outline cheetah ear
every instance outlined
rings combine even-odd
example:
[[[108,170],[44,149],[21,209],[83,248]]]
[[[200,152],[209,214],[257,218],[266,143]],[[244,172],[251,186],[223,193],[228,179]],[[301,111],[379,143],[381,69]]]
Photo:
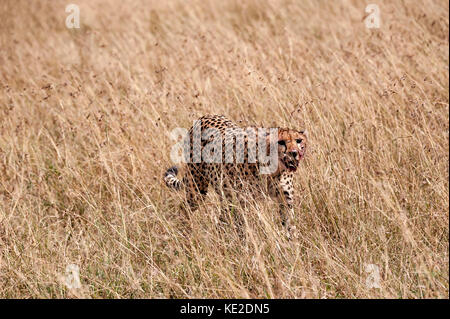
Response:
[[[300,133],[307,137],[308,137],[308,132],[305,128],[305,130],[301,130]]]

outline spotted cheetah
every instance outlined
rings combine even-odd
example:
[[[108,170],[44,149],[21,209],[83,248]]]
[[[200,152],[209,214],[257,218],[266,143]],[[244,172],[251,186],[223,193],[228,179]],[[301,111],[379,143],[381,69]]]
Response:
[[[168,169],[164,175],[164,180],[167,186],[178,190],[184,188],[186,192],[186,199],[190,209],[195,210],[198,206],[198,202],[204,198],[208,190],[208,186],[212,186],[218,194],[232,200],[234,193],[245,197],[250,191],[254,194],[265,193],[278,200],[282,224],[289,230],[289,216],[293,216],[293,199],[294,195],[293,178],[300,161],[305,155],[307,140],[306,131],[301,131],[285,128],[273,128],[275,135],[270,135],[270,129],[258,129],[254,127],[244,130],[224,116],[220,115],[206,115],[197,120],[189,131],[186,140],[187,147],[185,155],[189,154],[186,165],[186,172],[181,180],[177,178],[178,168],[174,166]],[[262,164],[260,158],[256,159],[251,147],[255,147],[256,143],[263,142],[263,150],[258,150],[266,155],[271,151],[270,147],[274,144],[275,155],[275,168],[267,174],[261,174],[262,169],[267,167]],[[204,154],[195,161],[195,153],[208,152],[218,149],[222,151],[215,162],[207,159]],[[193,142],[196,132],[204,132],[209,130],[216,133],[216,139],[211,138],[215,134],[203,135],[196,151]],[[243,156],[239,162],[238,149]],[[226,153],[227,147],[231,152]],[[270,144],[270,137],[274,142]],[[239,146],[238,140],[242,142]]]

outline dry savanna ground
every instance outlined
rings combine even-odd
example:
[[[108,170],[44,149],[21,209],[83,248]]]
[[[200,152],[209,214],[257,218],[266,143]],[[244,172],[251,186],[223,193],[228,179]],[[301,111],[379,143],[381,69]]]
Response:
[[[67,1],[34,0],[0,1],[0,298],[188,298],[449,298],[449,22],[448,1],[378,1],[381,23],[379,30],[364,27],[365,1],[268,0],[238,1],[203,0],[199,1],[75,0],[80,9],[80,29],[69,29],[65,26]],[[271,200],[257,201],[251,198],[240,210],[246,219],[246,240],[241,240],[235,228],[215,224],[222,205],[212,192],[200,209],[190,214],[189,222],[181,214],[181,194],[168,190],[162,182],[163,171],[172,164],[169,154],[174,143],[169,134],[175,127],[189,127],[196,118],[207,113],[223,114],[244,124],[306,128],[309,132],[309,150],[296,176],[295,237],[288,241],[280,225],[275,203]],[[78,266],[81,286],[66,285],[66,267],[71,264]],[[378,287],[370,284],[379,273]]]

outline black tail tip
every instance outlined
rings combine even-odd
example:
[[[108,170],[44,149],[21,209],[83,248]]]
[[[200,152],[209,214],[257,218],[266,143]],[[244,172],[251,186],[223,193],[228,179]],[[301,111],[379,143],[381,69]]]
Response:
[[[168,169],[167,170],[164,175],[164,177],[167,177],[169,175],[177,175],[178,173],[178,168],[175,166],[173,166]]]

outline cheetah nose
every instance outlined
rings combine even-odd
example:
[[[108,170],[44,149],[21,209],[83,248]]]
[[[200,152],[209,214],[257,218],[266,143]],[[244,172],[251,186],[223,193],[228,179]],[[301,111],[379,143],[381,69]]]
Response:
[[[298,155],[298,151],[296,150],[291,150],[293,151],[289,152],[290,156],[291,156],[295,159],[297,159]]]

